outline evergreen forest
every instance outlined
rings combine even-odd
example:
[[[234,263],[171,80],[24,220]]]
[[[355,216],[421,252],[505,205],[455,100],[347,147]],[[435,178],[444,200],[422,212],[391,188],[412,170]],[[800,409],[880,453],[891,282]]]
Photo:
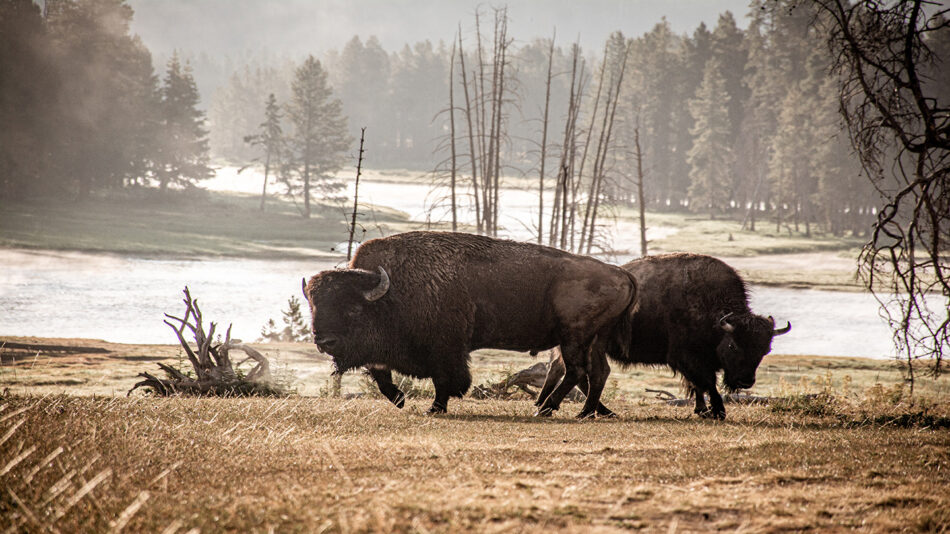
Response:
[[[481,198],[478,232],[493,233],[493,200],[511,177],[530,179],[558,193],[560,205],[541,207],[539,239],[578,250],[562,236],[583,240],[600,205],[636,204],[638,181],[648,210],[690,211],[713,218],[731,217],[752,230],[763,223],[787,232],[865,235],[874,223],[879,193],[863,173],[841,118],[838,77],[830,71],[833,58],[815,20],[820,11],[807,2],[752,0],[747,13],[722,13],[714,26],[699,25],[691,34],[675,34],[664,19],[643,35],[613,34],[601,50],[585,50],[545,27],[549,37],[507,35],[504,8],[483,7],[472,20],[462,20],[454,42],[420,41],[386,51],[373,36],[355,36],[338,49],[299,59],[252,54],[238,60],[177,52],[158,66],[140,39],[129,31],[133,10],[122,0],[50,0],[42,8],[28,0],[7,0],[0,4],[0,123],[0,194],[4,198],[47,196],[82,198],[136,188],[161,191],[194,187],[213,174],[214,165],[259,165],[284,185],[271,191],[303,197],[303,203],[339,194],[338,171],[351,162],[361,127],[367,127],[367,165],[374,168],[424,170],[458,185],[460,196]],[[929,99],[950,101],[950,73],[941,60],[950,56],[950,27],[926,35],[935,58],[923,86]]]

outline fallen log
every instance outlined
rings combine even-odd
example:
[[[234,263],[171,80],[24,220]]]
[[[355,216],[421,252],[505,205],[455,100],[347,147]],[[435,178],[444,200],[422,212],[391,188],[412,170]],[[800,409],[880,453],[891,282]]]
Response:
[[[724,403],[729,404],[756,405],[765,405],[780,398],[758,396],[742,393],[730,393],[722,396]],[[695,404],[695,399],[691,398],[679,398],[675,395],[665,390],[661,390],[645,388],[645,391],[656,394],[656,398],[672,406],[689,406]]]
[[[479,385],[474,387],[471,395],[475,398],[484,399],[510,399],[520,391],[525,393],[534,399],[539,394],[530,387],[541,388],[545,382],[550,362],[548,362],[538,362],[530,367],[512,374],[504,380],[495,384]],[[565,398],[570,401],[582,401],[587,398],[579,389],[575,388]],[[516,388],[513,392],[510,388]]]

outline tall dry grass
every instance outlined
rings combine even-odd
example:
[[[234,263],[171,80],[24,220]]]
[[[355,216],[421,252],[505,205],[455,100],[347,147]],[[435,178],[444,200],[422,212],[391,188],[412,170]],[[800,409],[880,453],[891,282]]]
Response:
[[[401,412],[385,401],[306,398],[263,399],[125,398],[50,396],[8,396],[0,401],[0,530],[15,532],[306,532],[609,531],[629,529],[699,531],[717,529],[759,531],[838,529],[941,531],[950,525],[950,429],[939,428],[949,414],[944,404],[911,405],[880,392],[877,402],[866,395],[857,400],[880,404],[862,409],[907,413],[926,408],[935,418],[929,427],[923,419],[879,421],[862,416],[860,404],[838,396],[829,412],[810,412],[806,406],[729,406],[729,420],[723,423],[700,420],[687,410],[647,401],[614,401],[621,419],[578,422],[570,417],[580,406],[570,404],[554,419],[534,419],[529,401],[463,401],[453,403],[449,416],[423,416],[429,399],[411,400]]]

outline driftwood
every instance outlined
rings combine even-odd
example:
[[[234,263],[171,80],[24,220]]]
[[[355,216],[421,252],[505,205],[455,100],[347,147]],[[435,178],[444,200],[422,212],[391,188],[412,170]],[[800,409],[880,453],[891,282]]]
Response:
[[[755,396],[743,393],[734,393],[723,395],[723,402],[727,404],[760,405],[768,404],[777,399],[772,397]],[[656,398],[672,406],[690,406],[694,404],[695,400],[691,398],[679,398],[674,394],[664,390],[650,389],[646,387],[645,391],[656,394]]]
[[[259,352],[236,339],[231,339],[231,327],[229,326],[223,343],[213,344],[213,338],[217,324],[210,321],[208,333],[204,330],[202,314],[196,298],[192,299],[189,289],[184,288],[186,310],[183,319],[166,313],[165,323],[174,331],[194,370],[194,376],[190,376],[175,368],[159,362],[158,367],[168,376],[164,380],[144,371],[137,376],[145,379],[133,385],[128,394],[140,387],[150,389],[157,395],[166,396],[178,394],[201,396],[205,395],[220,396],[275,396],[284,394],[281,388],[273,383],[268,359]],[[235,370],[229,352],[233,349],[241,350],[251,359],[258,363],[248,374],[241,375]],[[186,328],[194,336],[194,350],[185,339]]]
[[[511,375],[504,380],[495,384],[481,385],[474,387],[472,393],[472,397],[483,399],[510,399],[520,391],[525,393],[534,399],[539,394],[530,387],[541,388],[546,378],[550,362],[538,362],[530,367],[517,372]],[[582,401],[587,397],[575,387],[566,398],[571,401]],[[516,388],[513,392],[510,388]]]

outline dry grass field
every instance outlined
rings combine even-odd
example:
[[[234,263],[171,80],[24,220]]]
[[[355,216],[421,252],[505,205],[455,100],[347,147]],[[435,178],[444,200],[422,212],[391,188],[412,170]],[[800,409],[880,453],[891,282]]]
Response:
[[[553,419],[534,419],[530,400],[453,400],[446,416],[425,416],[431,398],[410,399],[402,411],[377,398],[338,399],[318,397],[327,364],[307,346],[260,345],[264,352],[300,371],[299,395],[280,399],[157,398],[124,393],[137,371],[154,371],[154,361],[176,361],[174,347],[115,345],[94,341],[60,340],[108,352],[18,357],[10,350],[0,357],[0,532],[534,532],[539,531],[600,532],[630,530],[681,532],[719,530],[758,532],[859,529],[873,531],[947,531],[950,527],[950,398],[947,380],[920,382],[917,395],[910,399],[892,363],[860,359],[769,356],[761,366],[755,394],[787,396],[788,400],[765,406],[727,405],[727,422],[699,420],[688,408],[665,405],[642,391],[647,386],[677,391],[677,379],[667,371],[644,368],[614,369],[607,403],[621,415],[618,419],[578,422],[572,418],[581,405],[568,403]],[[528,357],[478,353],[474,359],[477,383],[532,363]],[[346,376],[345,392],[361,392],[359,376]]]

